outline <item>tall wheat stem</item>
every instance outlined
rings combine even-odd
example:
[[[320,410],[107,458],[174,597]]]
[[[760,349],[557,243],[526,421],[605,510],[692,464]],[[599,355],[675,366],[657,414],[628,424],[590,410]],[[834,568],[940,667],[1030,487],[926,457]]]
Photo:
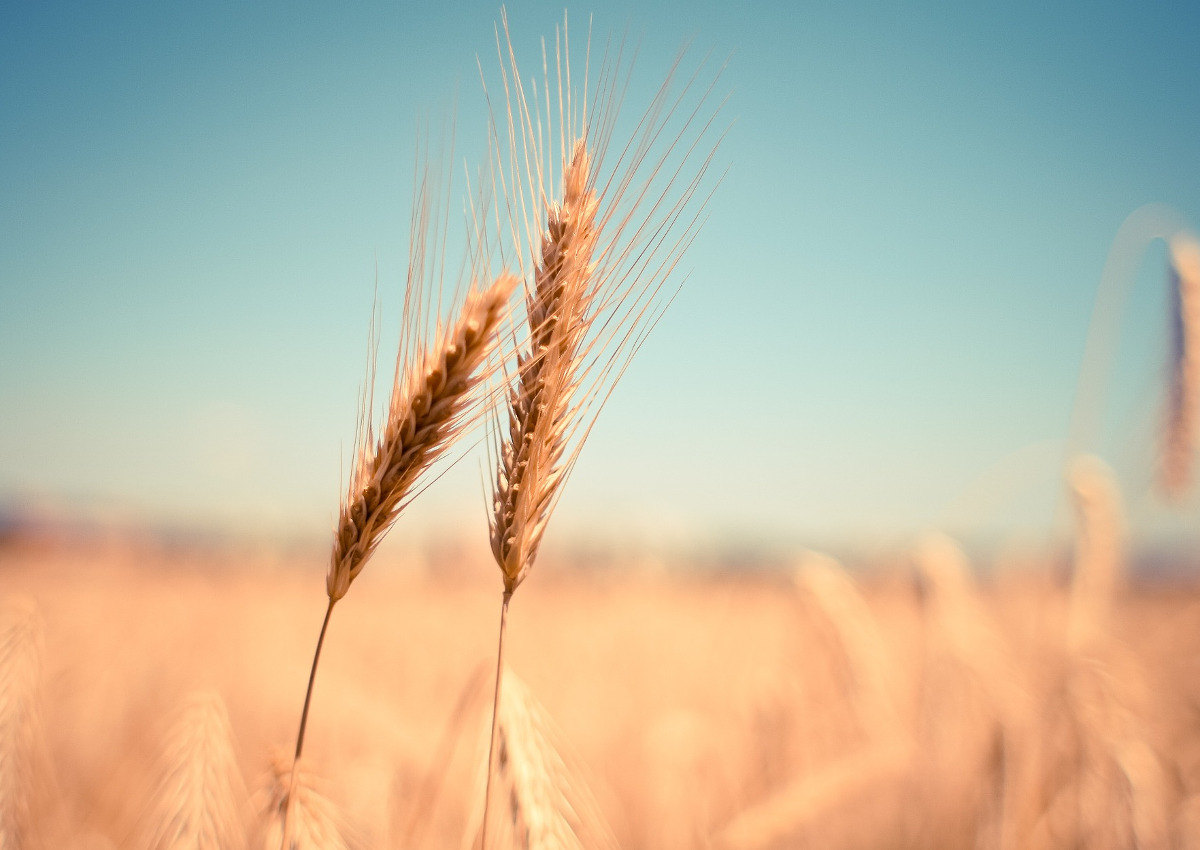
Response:
[[[316,646],[307,686],[305,700],[303,706],[294,757],[295,762],[298,763],[301,756],[316,672],[327,629],[336,600],[330,599],[326,610]],[[292,773],[294,781],[296,769],[294,764]]]
[[[512,596],[512,589],[507,589],[503,592],[499,632],[493,710],[489,745],[488,766],[485,787],[485,801],[482,822],[481,850],[487,850],[487,842],[492,779],[495,771],[496,747],[499,729],[498,718],[500,706],[503,663],[508,607]]]
[[[298,774],[298,768],[301,756],[317,668],[328,626],[336,600],[331,598],[328,604],[318,638],[306,690],[306,695],[302,710],[289,785],[289,794],[284,822],[283,837],[281,850],[287,850],[291,838],[290,833],[292,820],[290,816],[294,806],[295,791]]]

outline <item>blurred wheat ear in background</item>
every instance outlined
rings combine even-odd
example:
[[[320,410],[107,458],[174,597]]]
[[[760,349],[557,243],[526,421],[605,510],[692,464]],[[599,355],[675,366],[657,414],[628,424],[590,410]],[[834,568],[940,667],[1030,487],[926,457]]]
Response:
[[[166,739],[152,796],[142,818],[142,836],[137,845],[145,850],[241,850],[244,846],[246,793],[233,747],[232,734],[223,701],[216,694],[196,694],[182,708]]]
[[[252,844],[253,850],[278,850],[281,846],[287,850],[356,850],[344,837],[345,830],[337,809],[317,788],[315,779],[304,766],[279,758],[272,763],[266,787],[258,795],[261,801],[259,822]]]
[[[496,814],[491,840],[498,846],[525,848],[529,850],[616,850],[617,845],[587,785],[568,762],[557,743],[557,734],[549,717],[528,688],[511,670],[507,670],[495,736],[497,750],[492,781],[497,799],[503,802]],[[482,829],[482,812],[475,810],[468,820],[467,835],[473,837]]]
[[[1195,450],[1197,419],[1197,407],[1200,403],[1200,244],[1190,234],[1180,233],[1169,241],[1171,268],[1172,342],[1167,412],[1162,465],[1163,488],[1169,497],[1177,500],[1182,498],[1191,482],[1192,456]]]

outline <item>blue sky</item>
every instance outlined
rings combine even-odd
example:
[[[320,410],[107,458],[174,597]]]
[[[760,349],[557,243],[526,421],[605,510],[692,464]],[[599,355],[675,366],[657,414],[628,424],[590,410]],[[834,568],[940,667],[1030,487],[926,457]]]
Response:
[[[892,541],[941,524],[957,531],[1038,529],[1051,521],[1063,441],[1096,288],[1117,229],[1142,204],[1163,202],[1200,227],[1200,12],[1194,4],[750,4],[614,4],[569,8],[573,36],[582,36],[590,13],[595,40],[627,30],[642,44],[625,110],[643,106],[681,43],[729,61],[721,83],[731,128],[719,156],[728,173],[708,208],[709,220],[684,263],[689,279],[599,419],[555,520],[556,533],[616,533],[647,540]],[[478,148],[485,124],[475,57],[493,72],[498,6],[480,3],[413,9],[393,4],[44,4],[8,4],[0,14],[0,500],[93,505],[169,523],[291,531],[328,528],[339,496],[339,471],[351,443],[377,264],[386,327],[395,325],[404,273],[414,157],[419,133],[454,121],[460,156]],[[1146,538],[1197,525],[1197,499],[1169,513],[1148,492],[1165,357],[1164,251],[1158,242],[1145,250],[1128,303],[1096,450],[1116,468],[1137,527]],[[453,527],[484,537],[479,461],[467,458],[415,504],[408,531]],[[539,70],[538,39],[552,36],[563,6],[531,2],[508,10],[517,51],[527,73]]]

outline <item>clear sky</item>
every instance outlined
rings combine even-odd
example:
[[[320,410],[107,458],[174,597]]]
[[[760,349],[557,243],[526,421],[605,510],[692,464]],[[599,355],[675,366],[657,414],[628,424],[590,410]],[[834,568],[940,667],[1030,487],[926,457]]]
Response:
[[[1200,227],[1200,6],[1194,3],[612,3],[568,9],[574,35],[593,17],[594,40],[629,29],[643,51],[623,108],[639,111],[682,42],[729,62],[721,83],[731,129],[719,157],[728,171],[687,260],[688,281],[599,419],[554,522],[562,535],[585,529],[658,541],[894,539],[939,525],[1004,531],[1048,524],[1089,317],[1109,248],[1124,219],[1145,203],[1163,202]],[[363,3],[45,4],[0,9],[0,501],[84,505],[175,523],[291,531],[330,526],[354,426],[377,263],[386,323],[395,324],[405,268],[413,161],[420,130],[455,119],[461,149],[472,150],[484,128],[476,57],[494,71],[496,5]],[[1145,250],[1128,303],[1097,449],[1116,468],[1140,534],[1198,526],[1198,499],[1171,515],[1148,494],[1166,351],[1164,251],[1160,242]],[[452,525],[485,537],[479,461],[469,457],[415,504],[409,528]],[[527,72],[539,71],[538,38],[552,36],[563,6],[537,2],[510,7],[511,28]]]

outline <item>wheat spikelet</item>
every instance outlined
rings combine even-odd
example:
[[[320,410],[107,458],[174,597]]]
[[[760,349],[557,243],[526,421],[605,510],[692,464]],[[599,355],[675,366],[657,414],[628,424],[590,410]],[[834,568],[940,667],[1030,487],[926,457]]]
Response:
[[[899,720],[888,686],[885,666],[888,662],[889,653],[871,612],[852,580],[836,560],[816,553],[806,553],[794,572],[794,582],[811,609],[830,637],[830,642],[844,672],[844,689],[847,700],[853,706],[861,727],[871,738],[885,738],[895,733]]]
[[[1191,458],[1194,448],[1197,417],[1197,405],[1200,401],[1200,245],[1191,235],[1180,233],[1170,240],[1172,307],[1172,343],[1168,400],[1162,467],[1162,486],[1169,497],[1180,498],[1186,490],[1191,478]]]
[[[198,694],[188,700],[168,735],[150,805],[143,817],[143,834],[139,845],[147,850],[237,850],[245,846],[241,807],[246,796],[233,747],[232,734],[222,699],[214,694]]]
[[[417,479],[448,446],[469,420],[464,416],[471,404],[471,391],[481,380],[480,369],[494,343],[497,329],[507,313],[508,302],[517,278],[502,273],[487,290],[470,292],[456,323],[438,335],[436,342],[405,371],[398,367],[384,430],[372,447],[369,432],[361,444],[350,487],[341,507],[327,579],[327,593],[333,603],[342,598],[404,505]]]
[[[1112,472],[1103,462],[1093,456],[1085,456],[1076,461],[1070,472],[1070,485],[1076,516],[1076,536],[1075,559],[1070,595],[1067,630],[1068,646],[1077,651],[1102,638],[1109,629],[1113,599],[1121,580],[1123,552],[1124,525],[1119,494]]]
[[[485,290],[470,289],[456,321],[443,329],[440,318],[429,345],[424,332],[424,257],[426,236],[414,236],[405,301],[405,327],[397,357],[395,374],[386,420],[378,440],[374,440],[370,419],[370,392],[365,393],[356,461],[349,489],[342,503],[326,581],[328,603],[315,650],[297,736],[295,764],[301,757],[318,662],[334,606],[342,598],[394,521],[412,497],[415,483],[463,430],[470,427],[482,410],[473,391],[484,378],[483,369],[495,344],[500,324],[507,318],[510,297],[518,279],[502,271]],[[428,224],[428,207],[413,217]],[[418,195],[418,206],[428,202],[425,187]],[[286,812],[283,842],[289,840]]]
[[[298,768],[283,758],[273,758],[267,785],[259,795],[261,815],[253,846],[265,850],[341,850],[351,850],[351,845],[344,836],[345,831],[335,806],[314,787],[315,781],[302,764]]]
[[[37,690],[41,667],[42,645],[41,623],[33,604],[9,600],[0,611],[0,849],[32,847],[34,840],[33,808],[35,792],[41,780],[35,769],[38,741]]]

